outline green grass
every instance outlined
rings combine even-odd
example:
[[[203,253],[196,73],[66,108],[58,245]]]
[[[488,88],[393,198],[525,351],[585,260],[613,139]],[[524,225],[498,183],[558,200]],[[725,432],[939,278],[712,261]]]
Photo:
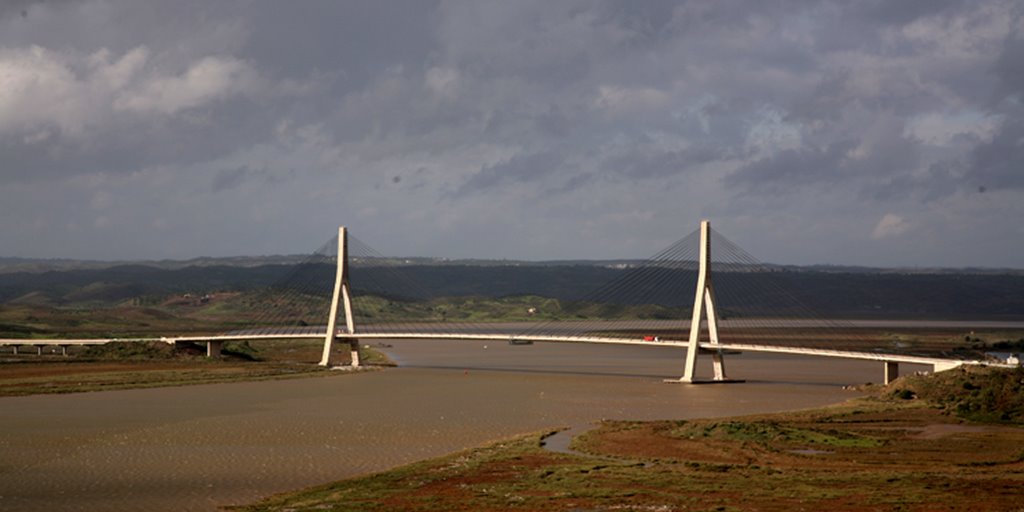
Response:
[[[957,369],[939,373],[928,377],[916,376],[906,376],[893,383],[888,392],[888,396],[894,399],[904,399],[910,397],[917,397],[933,403],[947,412],[972,421],[996,423],[1024,423],[1024,366],[1004,371],[992,371],[976,367],[962,367]]]
[[[699,438],[754,442],[769,446],[780,446],[801,445],[825,447],[857,447],[868,448],[882,445],[882,440],[832,429],[826,431],[794,427],[771,421],[726,421],[706,423],[687,423],[671,432],[673,436],[684,439],[699,439]]]

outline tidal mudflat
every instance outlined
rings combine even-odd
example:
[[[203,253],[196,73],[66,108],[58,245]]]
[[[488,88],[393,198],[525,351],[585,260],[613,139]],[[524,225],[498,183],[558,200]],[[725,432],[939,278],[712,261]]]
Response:
[[[691,386],[663,384],[662,378],[679,376],[685,351],[677,348],[539,344],[528,346],[462,341],[392,341],[385,350],[401,367],[318,379],[234,383],[168,388],[0,398],[0,510],[213,510],[222,505],[251,502],[266,495],[384,469],[522,433],[560,426],[584,426],[601,419],[678,419],[737,415],[821,406],[855,396],[841,386],[881,380],[881,364],[818,358],[747,354],[726,358],[731,376],[747,379],[745,384]]]

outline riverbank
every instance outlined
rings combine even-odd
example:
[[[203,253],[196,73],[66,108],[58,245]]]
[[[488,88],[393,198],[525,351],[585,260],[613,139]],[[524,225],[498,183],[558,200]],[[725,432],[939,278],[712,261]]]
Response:
[[[253,505],[231,509],[249,512],[320,510],[549,510],[834,510],[1006,510],[1019,507],[1019,490],[1024,482],[1024,397],[1024,370],[961,369],[934,375],[905,377],[887,387],[872,386],[870,395],[834,406],[801,411],[720,419],[676,421],[606,421],[573,441],[577,455],[544,450],[540,432],[380,473],[277,496]]]
[[[747,380],[746,384],[719,386],[686,386],[663,384],[662,379],[679,375],[686,351],[679,348],[561,344],[510,345],[467,341],[389,341],[392,347],[381,348],[400,365],[387,371],[348,373],[338,378],[305,378],[0,398],[0,460],[5,461],[0,486],[0,510],[37,511],[214,511],[225,505],[251,503],[269,495],[388,470],[520,435],[561,426],[585,427],[601,420],[674,420],[733,416],[821,406],[859,395],[843,386],[881,379],[882,371],[878,363],[764,354],[729,356],[729,372]],[[710,360],[703,360],[697,375],[710,375]]]
[[[176,347],[160,342],[118,342],[83,348],[71,357],[63,357],[57,354],[40,356],[30,355],[0,359],[0,397],[88,392],[236,382],[336,376],[343,373],[316,364],[320,357],[322,342],[307,340],[260,342],[227,343],[221,357],[207,359],[204,346],[192,345]],[[359,347],[363,366],[357,371],[370,371],[395,365],[388,357],[370,345]],[[348,344],[338,348],[335,360],[338,364],[347,364],[349,360]]]

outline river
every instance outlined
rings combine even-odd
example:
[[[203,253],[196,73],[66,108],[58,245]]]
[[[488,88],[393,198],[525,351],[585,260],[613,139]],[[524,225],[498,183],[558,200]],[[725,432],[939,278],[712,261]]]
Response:
[[[726,357],[730,376],[747,380],[742,384],[688,385],[664,384],[661,379],[680,376],[686,349],[658,347],[540,344],[523,346],[471,341],[395,341],[384,349],[401,367],[329,377],[58,395],[0,398],[0,510],[34,511],[75,510],[215,510],[219,505],[249,503],[267,495],[385,469],[514,435],[559,426],[585,426],[601,419],[677,419],[734,415],[814,407],[857,396],[841,386],[882,380],[881,363],[767,354],[747,354]],[[700,370],[710,374],[710,357],[703,357]]]

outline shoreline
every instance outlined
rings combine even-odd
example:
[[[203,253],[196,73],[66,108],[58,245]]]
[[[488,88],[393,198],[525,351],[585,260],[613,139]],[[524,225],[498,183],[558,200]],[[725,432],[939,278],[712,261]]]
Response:
[[[423,510],[534,510],[625,509],[668,510],[725,508],[787,510],[797,507],[838,511],[906,509],[927,511],[940,502],[949,510],[1004,509],[1018,504],[1017,490],[1024,481],[1024,452],[1012,450],[1024,441],[1023,412],[1006,424],[977,423],[950,414],[963,408],[934,401],[942,394],[962,392],[968,382],[983,390],[1000,386],[999,371],[1018,381],[1022,370],[974,370],[938,377],[914,377],[871,390],[871,394],[827,406],[775,413],[685,420],[635,421],[605,421],[574,439],[569,452],[547,449],[545,441],[565,430],[533,432],[380,472],[267,497],[259,502],[224,508],[244,512],[269,512],[329,509],[334,510],[412,509]]]
[[[661,382],[682,367],[680,351],[674,348],[551,344],[517,346],[459,341],[425,343],[395,340],[387,350],[404,364],[388,372],[360,372],[344,379],[301,379],[1,398],[5,412],[0,424],[7,437],[0,440],[0,456],[12,470],[0,484],[1,506],[25,511],[84,508],[111,510],[215,510],[220,503],[253,503],[261,497],[422,462],[527,432],[550,431],[552,426],[591,425],[600,420],[691,421],[819,407],[847,400],[856,393],[842,387],[880,380],[882,369],[871,363],[820,358],[748,354],[727,357],[730,374],[748,379],[746,384],[710,386],[671,386]],[[710,360],[702,359],[698,377],[710,374]],[[59,474],[62,495],[46,484]],[[115,489],[132,489],[131,494],[109,492]]]
[[[148,510],[215,510],[218,504],[253,502],[265,496],[434,458],[526,432],[549,430],[552,425],[588,425],[602,419],[646,419],[718,417],[829,404],[852,396],[837,384],[870,381],[875,365],[838,361],[809,361],[805,358],[743,356],[731,358],[732,369],[760,382],[733,386],[669,386],[660,379],[679,370],[678,350],[549,344],[529,347],[458,342],[428,344],[396,341],[392,349],[406,365],[386,372],[362,372],[337,379],[300,379],[0,398],[6,414],[0,417],[0,456],[11,470],[0,483],[1,507],[31,512],[57,509]],[[60,492],[50,485],[57,477]]]

